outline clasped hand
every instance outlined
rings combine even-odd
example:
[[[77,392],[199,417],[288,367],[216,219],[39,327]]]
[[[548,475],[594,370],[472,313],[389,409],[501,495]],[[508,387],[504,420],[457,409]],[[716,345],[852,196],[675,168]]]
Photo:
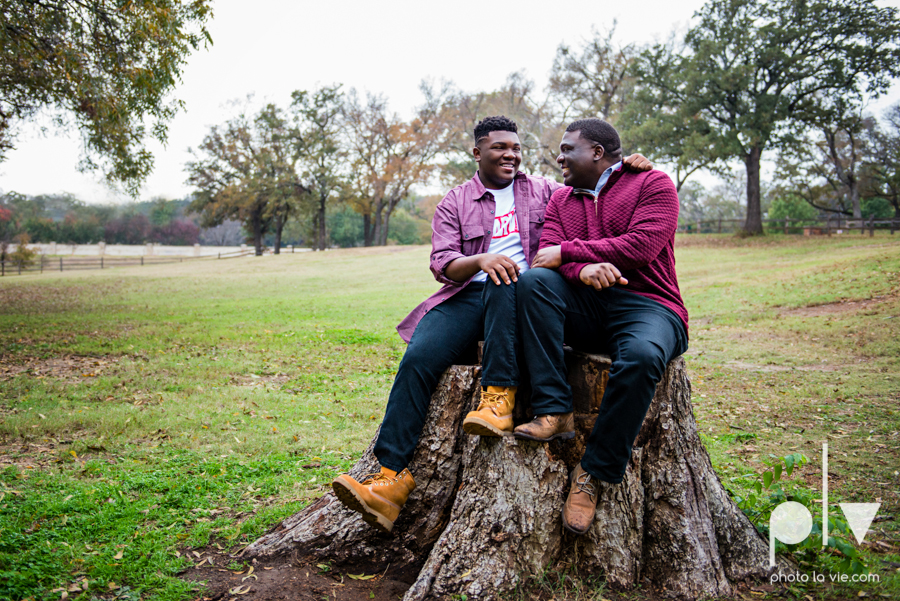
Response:
[[[581,271],[579,275],[581,282],[598,290],[608,288],[616,284],[627,285],[628,281],[615,266],[609,263],[596,263],[584,267]]]

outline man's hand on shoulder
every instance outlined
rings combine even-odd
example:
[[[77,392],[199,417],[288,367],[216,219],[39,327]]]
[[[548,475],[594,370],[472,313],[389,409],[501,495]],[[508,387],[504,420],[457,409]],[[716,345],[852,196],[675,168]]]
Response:
[[[626,170],[634,172],[644,172],[653,169],[653,163],[648,159],[639,153],[635,153],[623,159],[623,165]]]
[[[581,282],[598,290],[601,290],[612,286],[616,284],[627,285],[628,281],[615,266],[609,263],[596,263],[584,267],[581,271],[579,275]]]
[[[534,259],[531,266],[533,268],[541,267],[551,269],[557,268],[562,264],[561,251],[561,245],[557,245],[544,248],[539,250]]]

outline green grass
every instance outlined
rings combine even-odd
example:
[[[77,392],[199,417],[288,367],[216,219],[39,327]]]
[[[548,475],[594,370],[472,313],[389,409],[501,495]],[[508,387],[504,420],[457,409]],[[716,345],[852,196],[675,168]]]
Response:
[[[436,286],[427,269],[428,249],[419,246],[260,257],[6,278],[0,282],[0,599],[60,599],[60,589],[89,588],[68,598],[187,599],[192,592],[176,574],[198,558],[191,552],[213,544],[236,549],[320,494],[333,475],[347,468],[367,445],[381,419],[403,345],[393,327]],[[679,279],[691,317],[691,347],[687,354],[697,418],[719,475],[739,491],[744,475],[760,472],[767,454],[805,453],[811,462],[794,473],[795,486],[818,488],[821,442],[831,448],[831,501],[882,501],[881,515],[900,515],[900,435],[900,238],[886,235],[804,239],[781,236],[740,240],[727,236],[679,236],[677,250]],[[866,539],[900,547],[896,522],[878,522]],[[880,586],[864,585],[873,594],[900,594],[900,579],[887,572]],[[898,557],[869,550],[873,570]]]

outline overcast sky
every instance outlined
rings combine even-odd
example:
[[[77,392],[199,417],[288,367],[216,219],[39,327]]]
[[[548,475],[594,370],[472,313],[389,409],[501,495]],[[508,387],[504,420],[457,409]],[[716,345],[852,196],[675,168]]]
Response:
[[[558,46],[563,42],[575,46],[590,36],[592,27],[607,28],[617,19],[617,37],[620,42],[649,42],[666,37],[674,28],[685,29],[703,0],[643,0],[636,2],[601,3],[594,0],[572,0],[562,3],[522,0],[509,5],[469,0],[447,2],[346,0],[339,3],[269,0],[217,0],[209,27],[214,45],[191,56],[176,94],[187,106],[170,124],[168,146],[150,144],[157,164],[141,193],[142,200],[154,197],[180,198],[191,192],[184,182],[188,148],[199,144],[211,125],[222,123],[236,113],[232,102],[254,94],[254,104],[273,102],[286,106],[291,91],[335,83],[386,95],[392,109],[406,116],[422,100],[417,86],[424,79],[448,79],[465,91],[496,90],[511,72],[522,70],[543,89]],[[128,198],[107,188],[98,174],[80,174],[76,168],[81,149],[78,133],[50,130],[44,136],[37,125],[23,127],[16,148],[0,166],[0,192],[15,191],[26,194],[69,192],[88,202],[123,202]],[[872,105],[877,113],[900,99],[900,86],[895,86],[888,97]],[[886,0],[878,4],[899,6],[900,0]]]

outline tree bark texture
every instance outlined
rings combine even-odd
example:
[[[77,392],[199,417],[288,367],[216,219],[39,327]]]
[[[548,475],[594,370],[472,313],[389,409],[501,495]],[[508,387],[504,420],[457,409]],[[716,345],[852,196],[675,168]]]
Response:
[[[373,571],[389,569],[392,575],[412,582],[403,601],[446,599],[463,594],[472,599],[491,599],[522,586],[527,579],[560,565],[574,565],[581,574],[603,574],[611,587],[628,590],[642,583],[668,598],[695,599],[733,595],[736,582],[762,578],[769,575],[767,542],[736,506],[720,482],[699,437],[690,402],[690,386],[682,358],[670,363],[641,428],[624,480],[618,484],[600,483],[596,518],[585,536],[574,536],[562,528],[561,512],[568,490],[568,474],[580,460],[603,396],[609,369],[608,357],[568,352],[567,359],[575,404],[577,434],[573,441],[542,443],[506,438],[470,437],[460,430],[463,416],[476,405],[480,394],[478,366],[454,366],[444,375],[432,400],[427,424],[410,468],[418,484],[390,535],[379,535],[329,493],[252,544],[246,551],[254,556],[293,552],[306,559],[324,560]],[[355,478],[378,470],[371,445],[351,472]],[[528,419],[527,403],[517,404],[517,422]]]

